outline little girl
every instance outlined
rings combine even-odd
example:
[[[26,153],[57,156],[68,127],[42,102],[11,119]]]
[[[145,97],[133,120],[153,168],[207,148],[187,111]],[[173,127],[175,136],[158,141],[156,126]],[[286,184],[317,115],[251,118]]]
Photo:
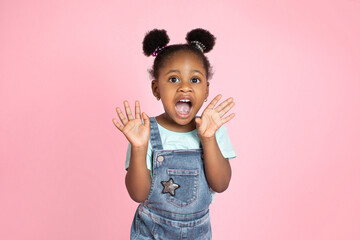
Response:
[[[209,80],[212,74],[210,63],[204,54],[212,49],[215,43],[215,37],[208,31],[201,29],[194,29],[186,35],[187,44],[166,45],[170,42],[166,31],[155,29],[147,33],[143,41],[143,51],[146,56],[154,55],[155,59],[150,73],[153,77],[152,86],[152,91],[157,100],[161,100],[165,112],[156,117],[149,118],[144,112],[141,113],[139,100],[135,102],[135,118],[132,113],[128,102],[124,101],[125,115],[118,107],[116,110],[122,124],[113,118],[113,122],[129,141],[126,163],[127,172],[125,181],[128,192],[132,199],[140,204],[135,214],[131,229],[131,239],[211,239],[211,230],[209,214],[209,208],[214,192],[222,192],[226,190],[229,184],[231,176],[231,168],[229,162],[235,155],[224,124],[232,119],[236,114],[225,115],[235,104],[231,97],[216,106],[222,95],[216,96],[206,108],[199,118],[196,115],[207,98],[209,93]]]

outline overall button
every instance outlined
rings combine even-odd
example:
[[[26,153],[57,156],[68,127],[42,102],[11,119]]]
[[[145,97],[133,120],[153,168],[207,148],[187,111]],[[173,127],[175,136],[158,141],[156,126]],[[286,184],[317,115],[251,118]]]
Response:
[[[157,161],[159,162],[163,162],[164,160],[164,156],[160,155],[157,157]]]

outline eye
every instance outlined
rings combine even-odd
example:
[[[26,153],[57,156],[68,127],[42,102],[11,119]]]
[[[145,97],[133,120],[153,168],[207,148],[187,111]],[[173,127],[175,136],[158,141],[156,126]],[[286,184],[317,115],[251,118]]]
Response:
[[[192,83],[200,83],[200,79],[196,78],[193,78],[189,81]]]
[[[170,82],[175,83],[179,82],[180,80],[176,77],[171,77],[169,80]]]

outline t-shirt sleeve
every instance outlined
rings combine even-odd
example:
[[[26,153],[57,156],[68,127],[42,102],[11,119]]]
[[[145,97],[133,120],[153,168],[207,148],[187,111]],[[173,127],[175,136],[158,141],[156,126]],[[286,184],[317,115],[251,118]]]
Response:
[[[146,159],[147,168],[150,170],[151,170],[151,163],[152,153],[152,149],[150,141],[148,143],[148,147]],[[129,142],[126,154],[126,158],[125,165],[126,170],[128,169],[130,161],[131,149],[131,145]]]
[[[219,148],[224,158],[228,158],[229,160],[236,157],[236,154],[234,150],[228,134],[227,131],[227,129],[225,125],[222,125],[217,131],[215,134],[216,139],[219,146]]]

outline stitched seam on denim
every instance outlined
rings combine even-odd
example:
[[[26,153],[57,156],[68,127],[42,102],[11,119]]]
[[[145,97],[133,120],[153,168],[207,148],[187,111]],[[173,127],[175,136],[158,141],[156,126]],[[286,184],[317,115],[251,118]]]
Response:
[[[164,223],[164,224],[173,226],[178,227],[192,227],[197,226],[204,223],[204,222],[208,220],[209,216],[209,214],[207,214],[201,219],[195,220],[191,220],[187,222],[182,223],[179,221],[169,220],[161,218],[163,217],[157,216],[155,215],[150,212],[146,211],[143,211],[143,213],[150,217],[154,222],[159,223]]]
[[[159,222],[172,226],[177,227],[192,227],[200,225],[204,223],[207,219],[204,219],[198,222],[196,221],[191,222],[187,223],[180,223],[169,220],[166,220],[159,218]]]
[[[139,220],[137,219],[137,215],[135,218],[135,239],[137,239],[140,233],[139,226]]]
[[[160,209],[157,208],[152,206],[152,205],[147,202],[145,202],[143,208],[147,208],[152,209],[159,212],[163,212],[168,214],[171,215],[184,218],[191,217],[195,217],[199,215],[204,215],[205,212],[205,215],[208,210],[209,212],[209,208],[204,209],[199,212],[190,214],[181,214],[174,212],[164,210]],[[149,211],[151,210],[146,210]],[[194,220],[189,220],[192,221]]]
[[[200,171],[199,169],[194,170],[186,169],[167,169],[167,174],[176,175],[190,176],[194,176],[199,175]]]
[[[173,150],[165,149],[157,150],[160,154],[166,156],[166,155],[170,155],[174,153],[181,153],[185,154],[196,153],[203,153],[203,149],[199,149],[201,148],[197,149],[171,149]]]

